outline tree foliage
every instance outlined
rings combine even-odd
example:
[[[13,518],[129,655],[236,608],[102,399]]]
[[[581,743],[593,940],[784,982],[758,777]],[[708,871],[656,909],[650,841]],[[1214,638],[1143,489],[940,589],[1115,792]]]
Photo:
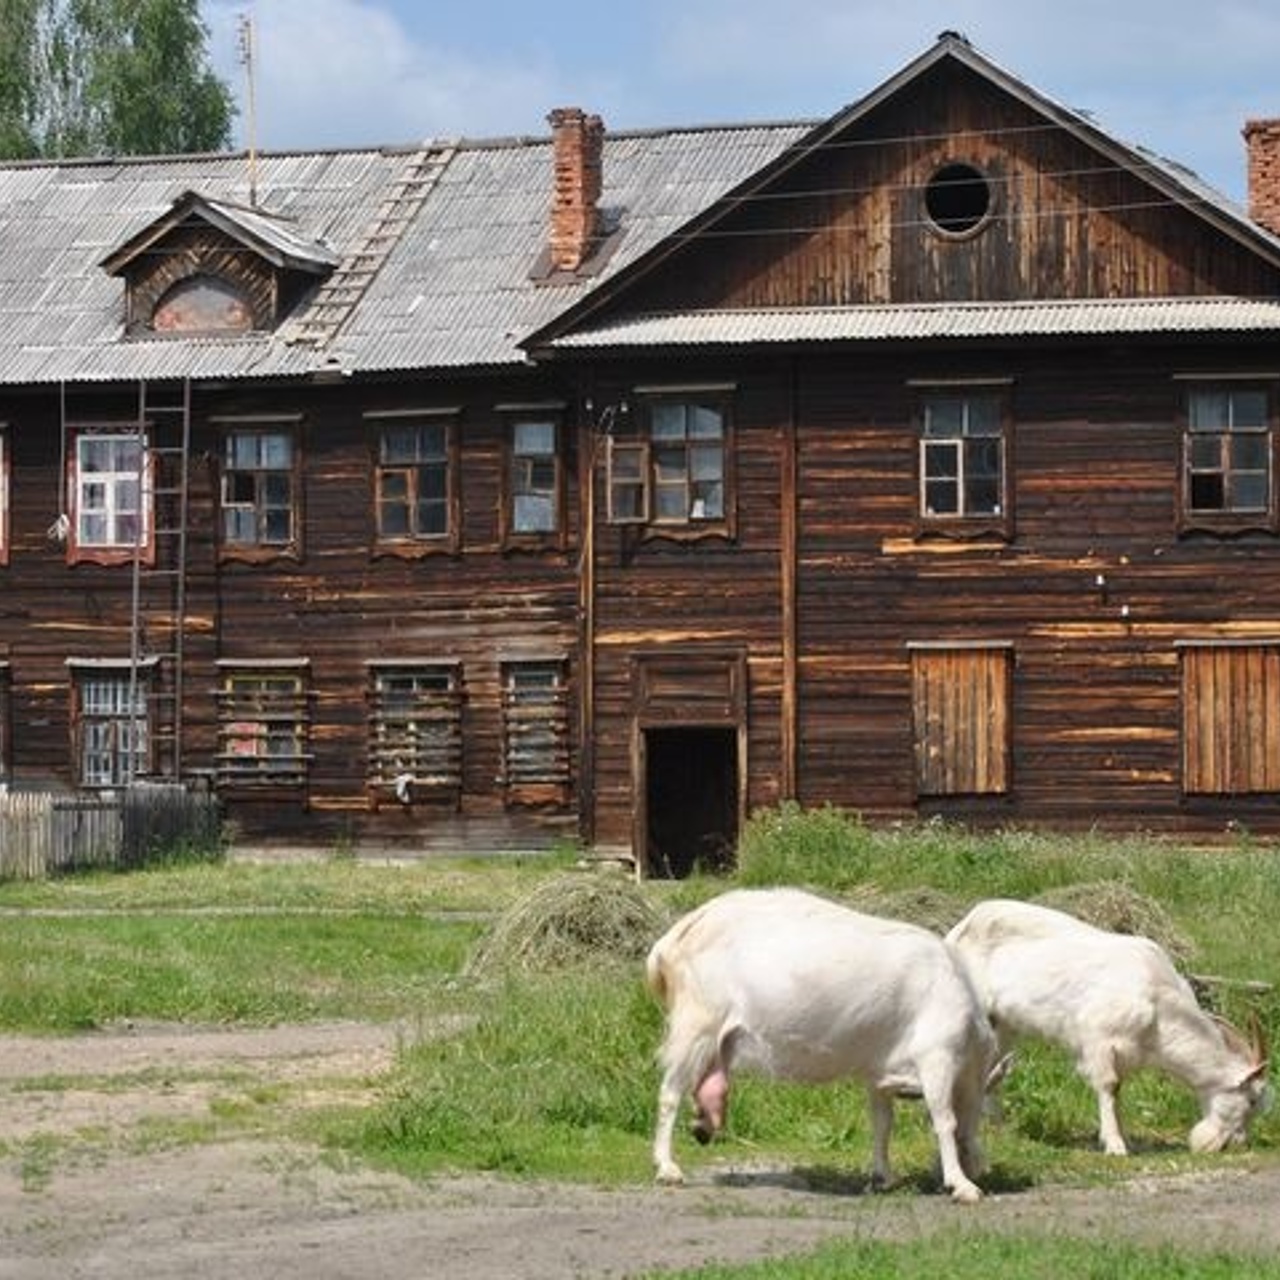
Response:
[[[199,16],[197,0],[0,0],[0,157],[15,158],[184,153],[224,148],[229,142],[235,108],[231,92],[207,65],[207,30]]]

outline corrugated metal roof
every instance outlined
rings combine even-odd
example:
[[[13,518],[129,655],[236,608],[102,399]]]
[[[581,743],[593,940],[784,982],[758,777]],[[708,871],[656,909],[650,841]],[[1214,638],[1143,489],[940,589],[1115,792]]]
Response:
[[[249,202],[249,170],[244,156],[195,156],[160,159],[0,165],[0,384],[129,379],[292,377],[338,364],[354,373],[527,363],[518,341],[607,275],[615,273],[791,143],[808,125],[779,124],[613,134],[605,137],[603,206],[623,223],[618,248],[596,280],[544,286],[531,277],[546,240],[553,169],[550,138],[461,142],[429,196],[329,349],[290,345],[296,322],[274,333],[222,339],[179,338],[139,339],[124,336],[124,286],[101,269],[102,260],[169,211],[184,192],[195,191],[208,201],[245,207]],[[359,248],[374,217],[416,150],[265,154],[258,158],[257,187],[262,214],[296,227],[297,241],[329,246],[340,259]]]
[[[883,305],[794,309],[767,309],[655,314],[631,317],[559,338],[549,345],[558,351],[637,347],[890,341],[899,340],[1093,336],[1225,332],[1280,332],[1280,300],[1208,297],[1192,298]]]
[[[219,338],[125,336],[123,285],[100,265],[192,191],[217,210],[250,205],[249,166],[243,155],[0,165],[0,384],[131,379],[295,377],[336,366],[355,374],[524,364],[523,340],[590,322],[589,308],[608,300],[602,285],[659,257],[670,237],[709,216],[719,198],[778,172],[794,144],[817,145],[829,131],[854,126],[862,114],[941,57],[954,56],[1126,162],[1155,173],[1163,188],[1257,252],[1280,261],[1280,243],[1178,167],[1131,149],[1026,87],[950,37],[853,107],[818,125],[811,121],[611,133],[604,138],[602,207],[619,232],[597,276],[539,281],[533,274],[546,245],[553,174],[551,138],[468,141],[437,146],[431,187],[392,247],[343,303],[305,302],[276,333]],[[647,316],[556,338],[558,350],[720,343],[864,341],[915,338],[1269,330],[1277,327],[1276,304],[1228,299],[1085,302],[1038,302]],[[255,170],[261,215],[241,215],[241,224],[285,254],[332,250],[340,277],[369,245],[380,212],[432,148],[262,154]],[[322,340],[296,341],[311,318]]]

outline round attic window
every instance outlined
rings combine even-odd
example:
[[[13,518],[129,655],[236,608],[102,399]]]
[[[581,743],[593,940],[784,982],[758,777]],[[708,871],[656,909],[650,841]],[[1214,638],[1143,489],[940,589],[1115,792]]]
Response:
[[[943,165],[934,172],[925,186],[925,208],[929,219],[936,229],[949,235],[964,235],[977,229],[989,215],[992,203],[992,192],[988,180],[978,169],[966,163],[954,162]]]

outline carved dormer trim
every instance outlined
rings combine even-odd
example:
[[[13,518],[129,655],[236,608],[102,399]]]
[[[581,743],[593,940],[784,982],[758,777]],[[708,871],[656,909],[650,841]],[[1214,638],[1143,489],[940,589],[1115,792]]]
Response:
[[[103,269],[125,279],[125,333],[130,336],[228,336],[273,331],[336,265],[339,258],[324,245],[303,239],[289,223],[260,211],[211,200],[189,191],[175,200],[168,212],[143,228],[102,262]]]

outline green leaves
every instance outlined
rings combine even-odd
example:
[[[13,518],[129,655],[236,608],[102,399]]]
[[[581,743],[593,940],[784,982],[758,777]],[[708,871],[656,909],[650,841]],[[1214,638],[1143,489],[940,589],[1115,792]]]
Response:
[[[219,149],[228,145],[235,106],[230,90],[207,65],[207,30],[200,18],[197,0],[0,0],[0,157],[17,158],[180,153]]]

